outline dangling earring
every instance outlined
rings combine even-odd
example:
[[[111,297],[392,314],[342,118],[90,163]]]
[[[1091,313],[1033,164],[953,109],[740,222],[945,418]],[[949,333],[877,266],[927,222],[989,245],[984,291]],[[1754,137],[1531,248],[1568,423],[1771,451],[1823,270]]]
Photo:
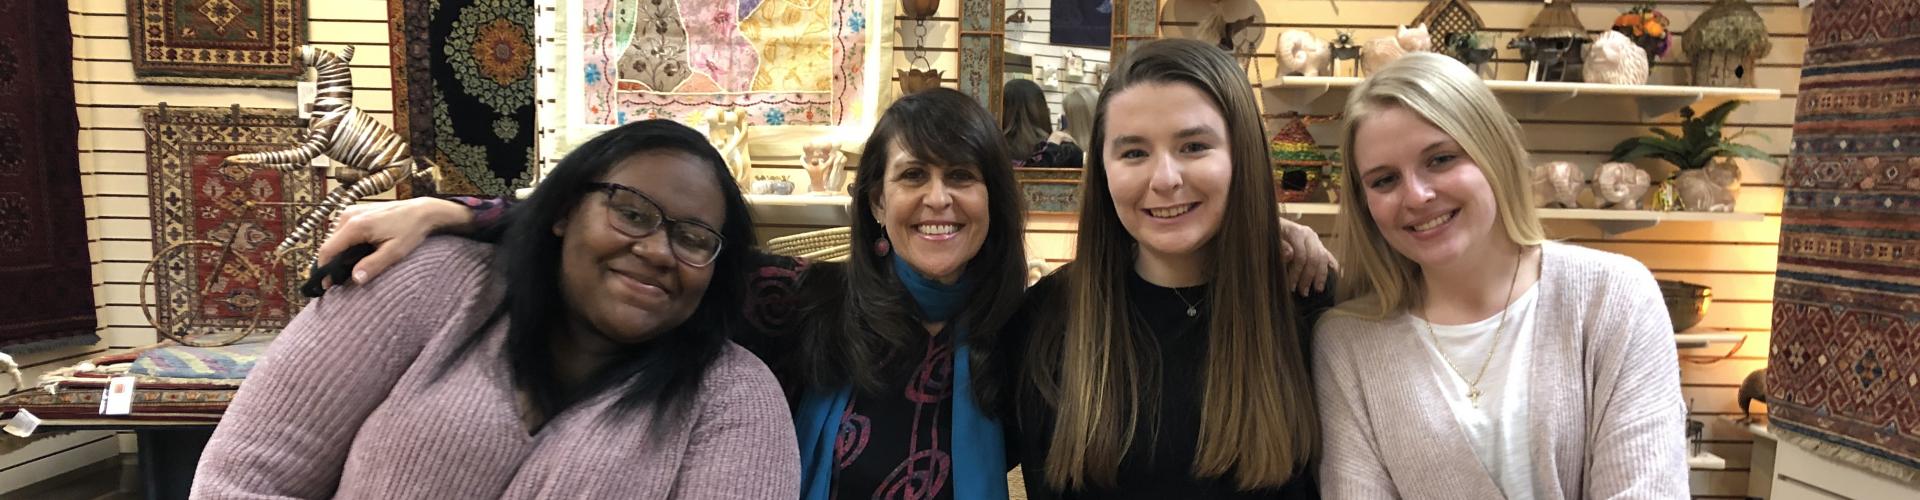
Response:
[[[881,236],[874,241],[873,247],[875,254],[881,257],[885,257],[889,255],[891,250],[890,241],[885,236]]]

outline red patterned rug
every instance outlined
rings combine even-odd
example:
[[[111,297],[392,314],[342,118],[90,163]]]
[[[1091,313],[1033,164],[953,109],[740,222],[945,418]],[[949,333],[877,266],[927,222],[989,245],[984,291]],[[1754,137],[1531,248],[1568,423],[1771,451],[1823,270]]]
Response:
[[[1826,0],[1813,7],[1794,128],[1794,152],[1785,174],[1787,193],[1783,212],[1768,383],[1773,431],[1806,448],[1898,477],[1913,478],[1920,469],[1920,307],[1920,157],[1920,55],[1920,13],[1907,0]]]
[[[301,206],[252,204],[248,202],[312,203],[324,197],[324,179],[314,174],[284,174],[268,169],[253,169],[221,164],[228,155],[284,148],[303,137],[305,123],[291,110],[234,110],[230,108],[143,108],[148,142],[148,169],[153,231],[155,304],[154,319],[157,324],[196,329],[190,333],[232,332],[253,325],[257,314],[259,327],[271,331],[283,326],[304,302],[297,291],[301,262],[277,260],[272,251],[297,219]],[[162,252],[180,242],[202,240],[228,243],[233,253],[225,255],[214,247],[198,247],[171,255]],[[260,273],[244,272],[247,262],[259,267]]]
[[[67,10],[64,2],[0,1],[0,349],[14,354],[64,345],[87,344],[98,341],[86,225],[77,150],[77,119],[72,81],[71,37]]]
[[[278,87],[293,87],[303,72],[296,49],[307,41],[307,0],[127,0],[131,59],[137,80],[146,83]]]

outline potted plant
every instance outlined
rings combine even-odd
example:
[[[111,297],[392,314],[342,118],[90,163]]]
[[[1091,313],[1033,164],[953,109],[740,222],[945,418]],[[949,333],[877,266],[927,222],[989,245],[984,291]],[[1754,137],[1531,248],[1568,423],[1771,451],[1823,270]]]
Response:
[[[1648,128],[1656,135],[1628,138],[1612,148],[1611,161],[1628,161],[1641,158],[1653,158],[1667,161],[1681,170],[1670,179],[1682,209],[1698,211],[1731,211],[1734,196],[1738,191],[1739,167],[1726,159],[1736,158],[1765,159],[1770,156],[1756,148],[1731,141],[1749,133],[1743,132],[1727,138],[1722,132],[1726,119],[1742,101],[1729,101],[1697,116],[1690,107],[1680,110],[1682,134],[1678,134],[1656,127]]]
[[[1646,50],[1650,61],[1665,55],[1670,45],[1671,34],[1667,28],[1671,23],[1665,15],[1656,9],[1655,3],[1647,3],[1633,7],[1615,19],[1611,29],[1626,36],[1637,45]]]

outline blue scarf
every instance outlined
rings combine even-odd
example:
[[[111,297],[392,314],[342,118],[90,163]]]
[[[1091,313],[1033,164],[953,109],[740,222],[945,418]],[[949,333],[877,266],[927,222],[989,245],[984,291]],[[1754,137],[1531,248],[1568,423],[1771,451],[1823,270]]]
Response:
[[[957,500],[1003,500],[1007,498],[1005,451],[1001,425],[981,412],[972,395],[967,332],[949,321],[957,315],[971,288],[970,280],[964,279],[953,285],[943,285],[921,275],[896,256],[891,260],[896,275],[912,296],[922,319],[931,322],[947,322],[947,328],[952,328],[957,349],[953,369],[952,457],[953,463],[951,482]],[[851,385],[835,388],[813,388],[805,392],[794,415],[802,462],[802,500],[827,500],[831,498],[837,436],[840,430],[840,417],[846,410],[852,395]]]

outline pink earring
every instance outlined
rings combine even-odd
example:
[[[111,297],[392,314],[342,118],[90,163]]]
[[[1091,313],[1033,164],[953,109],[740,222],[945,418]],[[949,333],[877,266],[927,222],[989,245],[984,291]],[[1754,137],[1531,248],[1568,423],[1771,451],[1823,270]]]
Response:
[[[876,239],[874,243],[874,251],[876,255],[883,257],[890,255],[891,248],[890,245],[890,241],[885,237],[883,236]]]

